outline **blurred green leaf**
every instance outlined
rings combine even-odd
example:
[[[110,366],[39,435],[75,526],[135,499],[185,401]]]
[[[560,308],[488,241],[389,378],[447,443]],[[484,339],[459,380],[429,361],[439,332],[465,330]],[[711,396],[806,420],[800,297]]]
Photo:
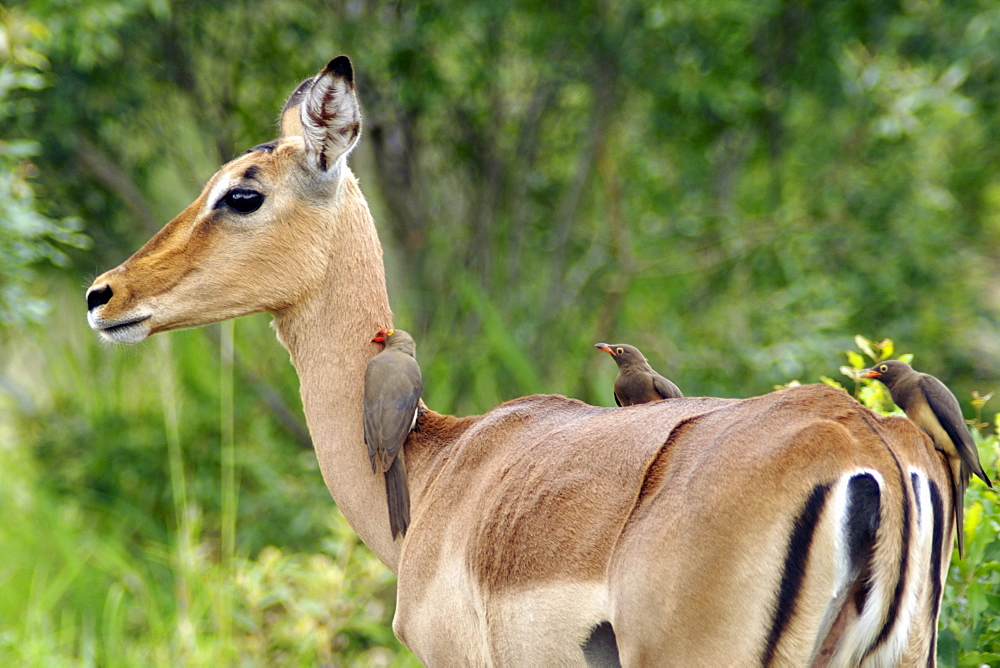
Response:
[[[978,668],[981,666],[996,666],[1000,665],[1000,654],[996,653],[973,652],[963,656],[958,664],[959,668]]]
[[[875,362],[880,361],[879,357],[876,353],[872,344],[869,340],[860,335],[856,335],[854,339],[856,346],[870,358]],[[863,368],[864,364],[862,364],[862,367],[856,367],[859,368]]]
[[[825,376],[821,376],[820,379],[821,382],[834,388],[843,390],[844,388],[840,383],[833,379]]]

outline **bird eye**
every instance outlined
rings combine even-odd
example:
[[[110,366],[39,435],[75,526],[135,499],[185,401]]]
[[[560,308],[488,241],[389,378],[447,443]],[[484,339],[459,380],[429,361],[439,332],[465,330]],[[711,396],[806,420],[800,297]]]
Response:
[[[263,194],[255,190],[244,188],[233,188],[223,197],[222,202],[231,209],[237,213],[242,214],[248,214],[253,212],[260,208],[265,198]]]
[[[888,369],[887,365],[884,364],[879,367],[879,371],[882,372],[886,372]]]
[[[394,329],[390,329],[386,331],[386,336],[390,336],[393,335],[395,330]]]
[[[616,354],[620,355],[623,354],[624,351],[622,347],[618,347],[616,350]]]

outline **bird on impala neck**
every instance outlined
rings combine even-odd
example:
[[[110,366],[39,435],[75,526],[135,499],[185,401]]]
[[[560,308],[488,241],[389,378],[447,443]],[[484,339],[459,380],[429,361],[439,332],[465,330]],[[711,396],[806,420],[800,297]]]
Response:
[[[992,484],[980,462],[977,448],[966,426],[959,402],[951,391],[939,380],[929,374],[918,372],[905,362],[892,360],[882,362],[862,372],[860,377],[878,379],[889,389],[893,402],[903,410],[910,419],[928,433],[937,449],[945,454],[951,473],[959,556],[963,557],[963,512],[964,494],[973,472],[992,489]]]
[[[626,344],[618,344],[596,343],[594,347],[610,354],[620,368],[614,384],[614,396],[618,406],[627,406],[665,399],[683,397],[682,393],[676,385],[652,369],[643,355],[636,347]]]
[[[384,328],[375,335],[372,342],[385,344],[385,348],[371,359],[366,369],[364,388],[364,434],[373,473],[384,473],[390,523],[393,540],[399,535],[405,536],[410,519],[410,504],[406,473],[403,445],[416,422],[422,386],[421,370],[415,358],[416,344],[411,336],[403,330]]]

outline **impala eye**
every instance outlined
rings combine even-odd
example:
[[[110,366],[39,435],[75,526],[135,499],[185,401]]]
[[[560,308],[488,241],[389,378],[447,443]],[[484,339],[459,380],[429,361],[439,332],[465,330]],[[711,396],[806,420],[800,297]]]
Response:
[[[222,202],[234,211],[240,214],[248,214],[253,212],[260,208],[265,198],[263,194],[255,190],[244,188],[234,188],[223,197]]]

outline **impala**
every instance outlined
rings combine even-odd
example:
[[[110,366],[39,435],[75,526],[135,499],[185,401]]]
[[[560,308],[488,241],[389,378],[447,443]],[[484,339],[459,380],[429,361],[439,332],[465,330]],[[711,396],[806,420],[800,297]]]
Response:
[[[267,310],[299,376],[304,409],[324,480],[341,511],[368,547],[399,577],[393,630],[403,643],[428,665],[556,666],[561,665],[933,665],[941,590],[950,555],[953,509],[945,463],[922,432],[906,419],[875,416],[843,392],[821,385],[796,387],[749,399],[687,398],[620,408],[595,407],[560,395],[535,395],[510,401],[481,416],[455,417],[426,410],[405,445],[413,522],[402,540],[392,540],[382,477],[372,475],[363,436],[362,383],[367,362],[380,348],[369,343],[373,332],[392,325],[380,244],[371,215],[346,159],[360,136],[361,118],[350,61],[341,55],[294,91],[282,112],[280,139],[255,147],[218,170],[197,199],[121,265],[99,276],[87,292],[89,325],[110,342],[135,343],[153,334]]]

